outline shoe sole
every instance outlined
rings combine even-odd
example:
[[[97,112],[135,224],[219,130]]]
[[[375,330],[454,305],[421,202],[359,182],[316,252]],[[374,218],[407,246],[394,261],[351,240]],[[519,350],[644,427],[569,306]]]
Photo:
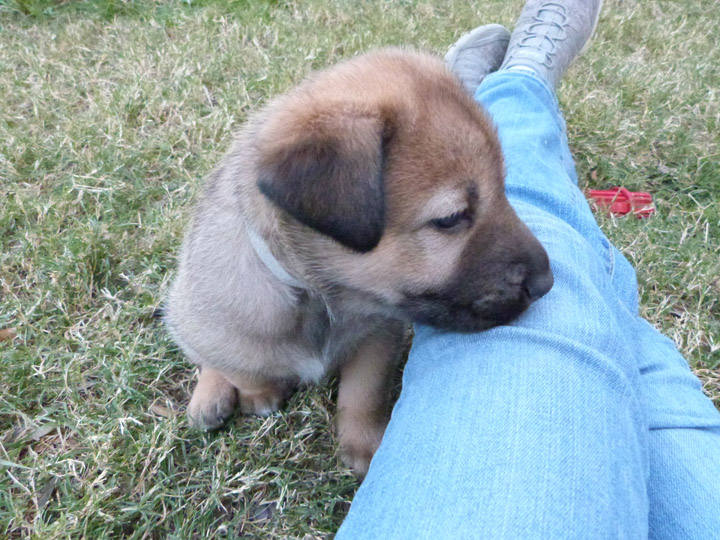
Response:
[[[584,53],[589,46],[595,33],[598,24],[601,11],[603,6],[604,0],[600,0],[598,8],[592,28],[588,39],[576,56],[576,58]]]

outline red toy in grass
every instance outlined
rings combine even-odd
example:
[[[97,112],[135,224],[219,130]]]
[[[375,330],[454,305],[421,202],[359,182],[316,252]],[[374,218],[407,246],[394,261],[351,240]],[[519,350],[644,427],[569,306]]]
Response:
[[[609,190],[588,190],[589,197],[597,203],[598,207],[606,209],[610,213],[614,215],[625,215],[631,213],[640,219],[650,217],[655,211],[651,194],[644,192],[632,192],[622,187],[615,187]]]

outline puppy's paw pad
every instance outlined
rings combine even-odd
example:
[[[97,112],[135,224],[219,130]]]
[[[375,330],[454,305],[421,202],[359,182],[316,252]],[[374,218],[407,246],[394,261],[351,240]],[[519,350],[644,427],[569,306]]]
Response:
[[[247,415],[268,416],[279,409],[283,401],[283,396],[279,395],[265,393],[265,394],[248,395],[244,394],[242,395],[240,400],[241,404],[240,407],[242,413]]]
[[[340,436],[340,458],[353,472],[358,478],[362,479],[367,473],[371,461],[382,439],[386,425],[373,425],[371,426],[355,426],[342,432]]]
[[[359,479],[363,479],[366,475],[368,471],[370,463],[374,454],[366,451],[354,449],[341,449],[340,456],[343,463],[352,470],[353,474]]]
[[[189,423],[192,427],[204,430],[211,430],[220,428],[233,413],[237,403],[237,394],[234,388],[229,386],[222,389],[219,393],[212,395],[195,392],[188,406],[187,412]]]
[[[274,380],[269,382],[250,392],[248,389],[240,390],[240,406],[242,414],[262,416],[268,416],[279,409],[284,402],[292,393],[295,387],[291,381],[279,380]]]

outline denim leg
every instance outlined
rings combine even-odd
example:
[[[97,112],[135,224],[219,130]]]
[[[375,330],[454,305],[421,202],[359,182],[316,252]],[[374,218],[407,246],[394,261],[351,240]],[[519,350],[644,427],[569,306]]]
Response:
[[[685,459],[677,445],[672,452],[658,451],[656,427],[678,412],[674,402],[666,408],[653,397],[654,386],[671,381],[676,387],[660,391],[661,396],[679,388],[695,403],[676,425],[688,426],[688,417],[712,425],[717,415],[685,365],[681,373],[677,362],[668,368],[656,353],[639,359],[639,352],[657,344],[656,332],[637,318],[634,271],[599,230],[578,186],[562,122],[552,91],[528,74],[502,72],[487,77],[476,94],[495,121],[507,160],[507,193],[514,207],[548,251],[555,278],[555,287],[514,323],[478,334],[458,335],[418,326],[403,380],[403,389],[382,443],[337,538],[410,539],[481,539],[647,538],[657,512],[673,512],[649,506],[666,484],[684,485],[658,468],[660,458]],[[717,437],[707,436],[708,456]],[[680,538],[686,536],[653,535],[657,538]]]
[[[654,429],[650,431],[649,440],[651,473],[648,488],[650,503],[650,540],[703,539],[720,538],[720,479],[720,443],[720,427],[711,428],[684,428]]]
[[[648,483],[649,513],[649,539],[662,540],[720,538],[720,419],[720,415],[702,392],[701,385],[670,339],[662,335],[643,319],[636,316],[634,333],[637,339],[637,356],[641,374],[641,387],[649,425],[648,441],[650,474]]]
[[[621,329],[633,342],[633,361],[640,373],[639,391],[648,426],[649,479],[647,486],[649,510],[649,536],[654,539],[703,538],[720,537],[720,436],[720,414],[702,392],[700,383],[670,340],[637,315],[637,284],[634,269],[618,250],[611,246],[599,229],[579,188],[565,134],[565,127],[553,94],[531,75],[525,75],[524,88],[506,92],[506,85],[518,86],[507,74],[495,74],[478,89],[477,99],[483,102],[498,124],[499,133],[508,162],[508,194],[511,200],[527,202],[547,209],[568,223],[590,243],[606,265],[613,289],[605,299],[611,304],[613,296],[618,304],[613,313]],[[555,172],[552,182],[536,182],[535,167],[538,162],[547,171],[563,166],[567,176]],[[521,159],[529,144],[547,148],[549,152],[535,151],[533,161]],[[520,204],[514,203],[521,217],[527,219]],[[555,112],[549,117],[542,114],[543,108]],[[519,95],[526,106],[516,107]]]

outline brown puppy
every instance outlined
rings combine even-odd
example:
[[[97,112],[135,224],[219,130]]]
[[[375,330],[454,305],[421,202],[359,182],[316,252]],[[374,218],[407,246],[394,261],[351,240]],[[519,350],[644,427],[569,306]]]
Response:
[[[239,402],[244,413],[270,414],[299,382],[319,381],[331,369],[341,370],[336,425],[343,458],[360,476],[365,473],[387,422],[389,380],[401,352],[406,324],[413,321],[462,332],[477,331],[512,320],[553,286],[547,254],[509,205],[504,192],[504,170],[500,145],[491,123],[439,60],[424,54],[391,48],[350,60],[312,77],[253,116],[239,134],[233,148],[210,177],[182,249],[178,273],[169,296],[165,318],[172,334],[192,362],[201,366],[200,377],[187,411],[193,423],[203,428],[218,428]]]

